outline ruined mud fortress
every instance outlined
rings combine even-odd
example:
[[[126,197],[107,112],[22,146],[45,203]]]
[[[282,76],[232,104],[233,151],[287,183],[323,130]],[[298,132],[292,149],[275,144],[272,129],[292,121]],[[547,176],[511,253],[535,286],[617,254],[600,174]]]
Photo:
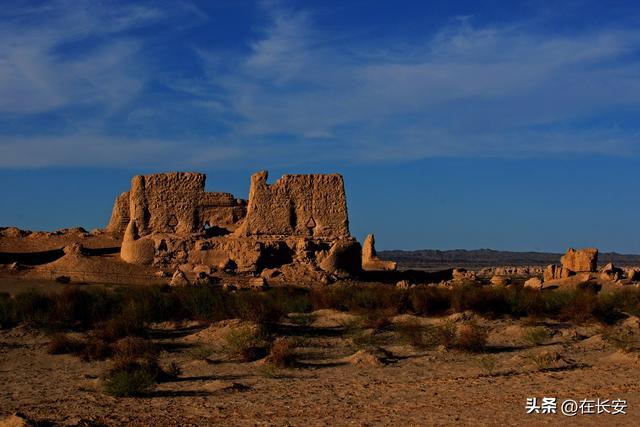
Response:
[[[185,173],[177,172],[138,176],[132,179],[130,190],[118,196],[106,231],[123,235],[120,258],[130,264],[151,265],[163,271],[177,270],[179,276],[188,276],[190,272],[208,274],[216,270],[232,270],[242,273],[281,275],[289,279],[303,278],[325,282],[333,278],[357,275],[362,270],[395,270],[395,263],[378,259],[375,252],[373,236],[368,236],[363,247],[350,235],[345,191],[342,175],[336,174],[285,175],[274,183],[267,183],[268,173],[264,171],[252,175],[248,200],[237,199],[229,193],[204,192],[206,175],[199,173]]]

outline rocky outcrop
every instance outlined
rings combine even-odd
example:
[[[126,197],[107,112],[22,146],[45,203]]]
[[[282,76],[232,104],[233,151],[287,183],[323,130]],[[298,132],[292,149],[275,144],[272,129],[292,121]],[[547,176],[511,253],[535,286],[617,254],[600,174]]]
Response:
[[[555,265],[550,265],[545,268],[543,275],[544,282],[552,280],[568,278],[572,273],[571,271],[563,267]]]
[[[597,268],[598,250],[594,248],[588,248],[577,250],[570,248],[562,258],[561,256],[561,263],[564,268],[572,272],[595,272]]]
[[[362,269],[366,271],[393,271],[397,269],[397,262],[382,260],[378,258],[375,248],[375,238],[373,234],[369,234],[365,239],[362,249]]]
[[[463,268],[454,268],[452,271],[452,280],[455,281],[473,281],[477,280],[477,275],[474,271],[469,271]]]

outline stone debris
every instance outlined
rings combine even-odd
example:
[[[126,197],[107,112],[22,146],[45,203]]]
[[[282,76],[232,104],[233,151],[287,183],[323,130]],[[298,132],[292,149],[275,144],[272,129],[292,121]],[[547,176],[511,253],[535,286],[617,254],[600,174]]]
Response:
[[[506,286],[511,284],[511,278],[510,278],[506,276],[499,276],[495,275],[497,276],[493,276],[490,280],[491,285],[498,286]]]
[[[247,288],[253,290],[265,290],[269,289],[269,287],[266,280],[262,277],[253,277],[255,278],[250,278],[247,283]]]
[[[603,267],[600,271],[600,279],[607,281],[618,281],[622,279],[625,274],[623,270],[614,266],[613,263],[609,263]]]
[[[411,286],[410,282],[407,280],[401,280],[396,283],[396,288],[403,289],[409,289]]]
[[[182,270],[178,269],[179,270],[176,270],[171,279],[170,284],[172,286],[186,286],[190,284],[185,274]]]
[[[477,280],[477,273],[473,271],[469,271],[463,268],[454,268],[452,271],[452,280],[455,281],[473,281]]]
[[[541,290],[543,286],[543,282],[540,278],[536,277],[533,277],[524,282],[524,287],[526,288],[530,288],[538,290]]]

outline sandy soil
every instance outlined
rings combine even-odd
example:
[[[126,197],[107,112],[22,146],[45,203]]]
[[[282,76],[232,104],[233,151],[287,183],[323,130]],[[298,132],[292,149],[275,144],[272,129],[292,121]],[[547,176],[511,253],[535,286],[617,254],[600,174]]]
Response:
[[[523,342],[523,321],[476,319],[490,330],[488,354],[471,354],[450,350],[418,351],[400,342],[395,332],[380,332],[380,344],[390,355],[391,363],[377,363],[374,351],[355,365],[349,356],[358,350],[344,331],[349,315],[324,310],[316,313],[316,321],[309,326],[282,325],[282,332],[297,337],[299,368],[280,370],[267,369],[262,362],[243,363],[229,358],[219,351],[223,332],[234,326],[233,320],[210,325],[192,323],[155,325],[153,336],[162,349],[161,364],[178,363],[182,370],[179,380],[161,384],[146,397],[114,398],[102,394],[99,375],[109,362],[84,362],[72,355],[50,355],[46,353],[47,335],[24,326],[0,332],[0,418],[19,411],[35,419],[66,425],[104,424],[109,425],[436,425],[555,425],[561,423],[580,425],[635,425],[640,414],[639,362],[637,353],[623,353],[607,344],[596,325],[577,326],[555,322],[545,323],[554,335],[543,345],[534,347]],[[559,414],[526,414],[525,403],[527,397],[567,399],[627,399],[627,415],[579,415],[569,418]],[[540,371],[529,355],[543,352],[559,354],[553,369]],[[198,345],[207,345],[217,351],[206,361],[192,359],[190,349]],[[489,357],[497,362],[493,373],[482,367],[480,360]],[[442,319],[417,319],[426,323],[439,323]],[[453,321],[465,322],[465,316],[455,315]],[[637,329],[637,319],[626,322]],[[407,315],[393,320],[406,321]]]

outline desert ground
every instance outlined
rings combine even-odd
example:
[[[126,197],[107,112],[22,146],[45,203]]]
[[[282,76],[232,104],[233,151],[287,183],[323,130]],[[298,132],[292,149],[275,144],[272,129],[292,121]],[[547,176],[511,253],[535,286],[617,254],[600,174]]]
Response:
[[[168,321],[145,324],[144,337],[158,349],[158,365],[177,367],[177,375],[134,397],[115,397],[104,393],[103,374],[112,362],[108,359],[83,361],[78,354],[51,354],[51,341],[59,331],[25,322],[0,331],[0,416],[8,417],[17,412],[27,419],[47,425],[498,425],[556,425],[563,422],[579,425],[635,425],[639,412],[640,390],[637,381],[640,370],[635,346],[640,324],[636,316],[627,316],[610,327],[592,320],[576,323],[539,317],[514,319],[507,316],[482,316],[469,310],[441,316],[392,315],[322,309],[304,313],[287,313],[270,326],[269,333],[289,340],[293,362],[280,368],[265,358],[247,362],[227,348],[234,330],[247,333],[260,327],[254,322],[237,319],[217,321]],[[484,332],[486,340],[478,349],[443,345],[415,335],[416,330],[423,331],[445,326],[461,332],[468,324]],[[559,413],[562,400],[598,399],[624,399],[628,405],[624,414],[579,414],[572,418]],[[555,397],[559,405],[555,414],[526,414],[525,403],[530,397]],[[94,332],[67,329],[66,336],[79,340],[86,339]],[[618,340],[621,332],[632,334],[634,340]]]

